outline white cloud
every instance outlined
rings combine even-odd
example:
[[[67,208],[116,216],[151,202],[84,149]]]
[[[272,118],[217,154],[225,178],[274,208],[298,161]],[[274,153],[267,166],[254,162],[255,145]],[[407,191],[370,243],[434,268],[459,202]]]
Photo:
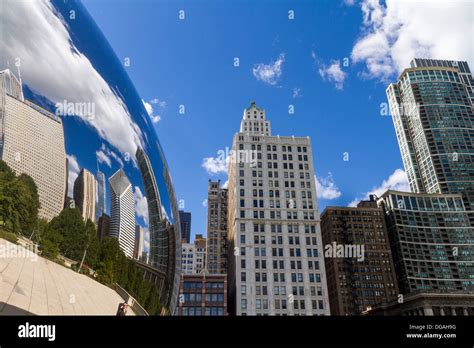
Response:
[[[202,206],[205,207],[209,206],[208,205],[208,199],[204,199],[202,202]]]
[[[143,194],[138,186],[135,186],[135,195],[134,193],[135,201],[135,209],[137,216],[143,218],[145,222],[145,223],[148,227],[149,222],[148,207],[147,198]]]
[[[408,181],[407,175],[406,175],[405,171],[399,168],[394,171],[389,177],[389,178],[385,180],[378,186],[374,187],[369,191],[360,197],[355,199],[349,203],[349,206],[355,206],[362,200],[369,200],[369,195],[373,194],[379,197],[388,190],[394,190],[399,191],[410,192],[410,187]]]
[[[227,189],[229,182],[227,179],[222,186],[222,188]]]
[[[96,156],[99,163],[105,163],[110,167],[112,166],[110,157],[107,156],[103,150],[99,150],[97,151],[96,152]]]
[[[72,198],[73,198],[73,193],[74,183],[79,174],[81,169],[78,163],[76,156],[72,155],[67,155],[68,163],[68,191],[67,195]]]
[[[124,166],[123,160],[115,152],[111,150],[103,143],[102,144],[100,149],[96,151],[96,156],[99,163],[104,163],[108,165],[110,167],[112,167],[111,157],[112,158],[120,164],[120,168]]]
[[[294,87],[293,90],[292,96],[293,98],[297,98],[301,96],[301,89],[297,87]]]
[[[436,0],[427,1],[387,0],[385,6],[377,0],[364,0],[360,3],[363,16],[363,24],[361,36],[354,45],[351,55],[354,63],[363,62],[367,68],[363,76],[371,78],[377,78],[385,81],[409,67],[410,60],[414,58],[425,58],[459,60],[467,60],[472,67],[474,61],[474,51],[472,47],[473,38],[472,21],[473,6],[470,1],[454,0],[450,1]]]
[[[151,117],[150,115],[152,122],[153,123],[157,123],[161,120],[161,116],[159,115],[152,115]]]
[[[167,104],[166,101],[163,101],[157,98],[155,98],[151,100],[150,101],[151,104],[155,104],[162,108],[165,108]]]
[[[121,168],[122,166],[123,168],[124,164],[121,158],[114,152],[110,150],[109,151],[108,153],[120,164]]]
[[[148,114],[151,115],[153,114],[153,108],[151,104],[147,102],[142,99],[142,101]]]
[[[344,3],[348,6],[353,6],[355,2],[355,0],[344,0]]]
[[[267,64],[261,63],[255,64],[252,71],[257,80],[261,81],[270,85],[276,85],[282,74],[282,70],[284,61],[285,61],[285,57],[284,53],[281,53],[276,60]]]
[[[336,185],[334,181],[331,173],[329,172],[327,177],[325,178],[317,177],[315,174],[316,188],[318,198],[331,200],[337,198],[341,196],[341,193]]]
[[[344,86],[344,81],[347,75],[341,68],[339,60],[332,60],[329,66],[322,65],[319,69],[319,74],[323,79],[334,83],[337,90],[342,90]]]
[[[149,116],[152,121],[152,123],[157,123],[161,120],[161,116],[159,115],[154,115],[154,109],[151,103],[156,100],[154,99],[149,103],[145,101],[142,98],[142,101]],[[159,101],[153,104],[155,104],[161,102],[158,100]]]
[[[219,154],[217,158],[211,157],[207,157],[203,159],[202,166],[209,174],[227,173],[228,167],[229,162],[232,156],[224,151],[219,151],[218,154]]]
[[[54,103],[61,103],[65,100],[69,103],[92,103],[95,107],[95,113],[93,117],[77,115],[81,120],[94,129],[105,140],[112,146],[122,153],[127,152],[134,155],[138,145],[143,146],[143,135],[137,124],[135,124],[126,106],[114,89],[105,81],[86,56],[75,47],[67,29],[67,24],[63,18],[59,16],[50,2],[46,1],[12,1],[2,4],[2,38],[0,42],[0,52],[2,52],[2,64],[8,61],[14,62],[16,57],[21,58],[22,80],[35,92],[46,97]],[[28,25],[17,25],[21,23]]]

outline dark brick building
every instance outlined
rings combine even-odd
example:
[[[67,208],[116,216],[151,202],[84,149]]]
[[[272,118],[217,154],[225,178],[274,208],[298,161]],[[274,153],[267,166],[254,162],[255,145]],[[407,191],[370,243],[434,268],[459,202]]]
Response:
[[[331,315],[360,315],[366,310],[374,305],[396,299],[398,294],[397,284],[385,221],[383,209],[378,207],[372,195],[369,201],[362,201],[355,207],[327,207],[321,215],[321,228],[325,254],[325,262]],[[348,254],[357,246],[362,254],[358,256]],[[332,252],[336,245],[340,253]]]
[[[200,275],[182,275],[180,284],[179,307],[176,315],[189,316],[223,316],[227,315],[227,276],[224,274],[204,274]]]

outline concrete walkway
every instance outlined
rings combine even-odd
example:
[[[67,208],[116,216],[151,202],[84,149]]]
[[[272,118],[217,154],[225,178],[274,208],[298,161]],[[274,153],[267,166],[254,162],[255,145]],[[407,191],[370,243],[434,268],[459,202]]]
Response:
[[[75,272],[70,269],[38,256],[22,247],[0,238],[0,315],[115,315],[119,304],[123,299],[112,289],[84,275]],[[129,308],[129,316],[134,314]]]

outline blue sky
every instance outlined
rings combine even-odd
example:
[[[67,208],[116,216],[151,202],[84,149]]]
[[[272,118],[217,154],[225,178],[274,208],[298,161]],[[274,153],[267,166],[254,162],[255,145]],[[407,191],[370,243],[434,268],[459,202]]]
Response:
[[[311,136],[316,174],[319,182],[319,206],[321,213],[327,205],[347,205],[371,191],[377,192],[389,188],[407,189],[401,158],[391,118],[381,114],[381,103],[386,103],[385,89],[389,80],[393,81],[413,56],[466,60],[472,64],[473,51],[460,43],[472,37],[472,29],[462,33],[472,20],[463,15],[473,6],[461,1],[465,8],[453,9],[447,3],[435,1],[433,6],[426,2],[380,3],[376,1],[245,1],[241,0],[221,1],[139,1],[83,0],[84,4],[101,29],[120,59],[129,59],[131,65],[126,68],[139,93],[148,106],[157,133],[166,155],[178,200],[183,200],[184,210],[192,212],[192,234],[206,233],[207,208],[202,204],[207,196],[208,179],[226,181],[217,152],[231,146],[232,136],[238,130],[243,109],[253,101],[266,110],[274,135]],[[445,15],[453,10],[458,22],[435,26],[435,21],[419,23],[421,18]],[[432,32],[413,33],[416,24],[433,26]],[[447,29],[450,39],[437,35],[437,30]],[[288,114],[289,104],[294,106],[294,114]],[[180,105],[184,106],[186,113],[180,114]],[[184,19],[179,19],[180,10],[184,11]],[[239,58],[239,67],[234,66],[235,58]]]

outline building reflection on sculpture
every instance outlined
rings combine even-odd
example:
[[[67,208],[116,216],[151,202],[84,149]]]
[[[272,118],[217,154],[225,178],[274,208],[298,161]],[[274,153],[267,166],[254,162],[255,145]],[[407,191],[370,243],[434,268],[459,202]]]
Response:
[[[154,128],[141,99],[119,60],[93,20],[79,1],[53,1],[27,3],[14,1],[5,3],[6,9],[1,15],[3,23],[16,22],[11,16],[21,16],[31,27],[18,29],[7,25],[1,27],[3,37],[0,43],[0,156],[14,171],[30,175],[37,184],[40,204],[39,217],[49,221],[66,209],[76,206],[85,218],[96,224],[99,239],[112,236],[118,238],[122,249],[129,258],[134,258],[149,278],[153,277],[159,293],[161,305],[173,313],[176,306],[179,287],[181,244],[179,218],[175,195],[166,161]],[[148,257],[135,254],[135,245],[145,245],[143,238],[148,228],[150,239]],[[10,69],[14,63],[18,72],[16,76]]]
[[[180,263],[176,260],[180,253],[179,243],[180,239],[179,223],[171,224],[162,207],[160,196],[152,166],[148,157],[142,149],[138,148],[136,154],[138,165],[141,173],[148,204],[150,243],[150,265],[163,273],[164,277],[158,280],[158,285],[161,300],[166,303],[166,307],[170,308],[171,313],[173,313],[177,302],[177,297],[179,289]],[[165,168],[164,176],[166,181],[167,189],[170,194],[172,202],[175,202],[173,190],[171,188],[168,171]],[[173,215],[178,216],[176,204],[172,204]]]

